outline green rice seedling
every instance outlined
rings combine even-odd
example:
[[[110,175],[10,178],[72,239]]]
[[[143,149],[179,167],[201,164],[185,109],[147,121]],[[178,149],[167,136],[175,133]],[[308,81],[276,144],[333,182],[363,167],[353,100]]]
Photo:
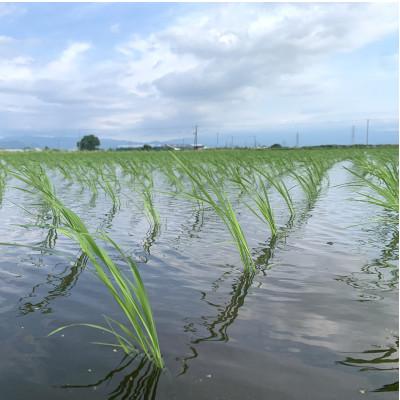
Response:
[[[118,195],[117,195],[116,191],[113,186],[107,178],[102,175],[98,182],[100,186],[109,197],[111,200],[114,208],[116,209],[120,208],[120,200]]]
[[[249,190],[248,192],[252,198],[255,202],[257,209],[254,208],[249,205],[247,205],[251,212],[263,222],[267,223],[270,229],[272,237],[276,236],[277,232],[277,226],[275,220],[274,214],[270,203],[267,189],[263,181],[259,177],[258,184],[256,190]]]
[[[106,251],[101,247],[90,233],[81,219],[72,211],[65,206],[55,195],[53,186],[44,171],[40,169],[40,174],[34,173],[29,169],[25,168],[18,172],[13,172],[13,176],[31,187],[39,193],[52,210],[58,221],[58,231],[77,242],[94,266],[98,277],[107,289],[126,317],[128,324],[122,323],[109,317],[105,317],[107,326],[85,323],[63,326],[53,331],[48,335],[52,335],[66,328],[73,326],[87,326],[111,334],[116,340],[118,344],[108,343],[98,343],[100,344],[121,347],[125,353],[130,354],[137,351],[137,345],[153,363],[161,369],[164,365],[160,350],[157,332],[148,296],[136,265],[130,257],[126,256],[117,243],[104,233],[97,235],[104,241],[113,247],[119,254],[129,267],[132,276],[130,280],[114,262]],[[35,179],[34,175],[39,175]]]
[[[159,214],[156,209],[154,205],[153,196],[153,194],[151,190],[151,186],[143,185],[143,191],[142,193],[144,205],[147,217],[153,227],[155,227],[159,228],[161,224],[161,222]]]
[[[238,249],[244,268],[246,272],[255,270],[255,265],[252,258],[249,246],[241,226],[238,220],[231,203],[221,184],[210,170],[198,167],[189,166],[175,155],[171,153],[176,161],[191,181],[194,189],[192,193],[186,193],[188,197],[207,204],[211,206],[227,227]],[[214,194],[215,198],[210,194],[207,188]]]
[[[155,207],[153,195],[154,185],[153,177],[151,173],[147,173],[144,177],[140,183],[142,199],[143,199],[143,204],[145,209],[146,215],[149,221],[150,225],[158,231],[158,230],[161,225],[161,221],[160,216]]]
[[[309,207],[313,205],[320,193],[322,188],[322,182],[326,171],[328,167],[328,163],[324,163],[320,160],[316,159],[309,159],[305,160],[306,165],[303,168],[302,174],[292,170],[291,174],[297,181],[300,185],[303,191],[307,198],[307,202]]]
[[[374,161],[366,159],[358,159],[354,162],[358,170],[346,168],[351,174],[357,178],[356,182],[350,184],[354,186],[366,186],[375,194],[358,193],[363,197],[362,201],[377,205],[387,210],[397,213],[399,213],[399,170],[397,160],[384,160]]]
[[[163,174],[164,173],[170,186],[174,187],[176,192],[181,192],[184,190],[184,186],[182,181],[182,177],[178,175],[172,166],[168,162],[163,170]]]
[[[259,168],[255,167],[255,171],[256,171],[264,177],[270,185],[274,187],[283,199],[287,205],[290,215],[291,221],[295,216],[295,210],[293,200],[290,191],[282,179],[276,174],[274,176],[263,170]]]
[[[6,170],[2,164],[0,162],[0,205],[2,202],[3,194],[5,189],[6,183]]]

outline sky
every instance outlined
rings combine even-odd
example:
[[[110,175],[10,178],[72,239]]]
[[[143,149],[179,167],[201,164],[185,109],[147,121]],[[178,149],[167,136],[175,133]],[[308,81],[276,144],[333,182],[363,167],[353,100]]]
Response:
[[[63,136],[93,133],[100,137],[148,142],[153,140],[192,139],[193,126],[198,125],[199,141],[208,144],[263,144],[280,143],[293,146],[298,131],[301,144],[351,143],[351,125],[355,126],[355,142],[365,143],[366,119],[370,119],[370,143],[398,143],[398,5],[394,3],[241,3],[230,4],[152,3],[0,3],[0,137],[24,135],[43,136]]]

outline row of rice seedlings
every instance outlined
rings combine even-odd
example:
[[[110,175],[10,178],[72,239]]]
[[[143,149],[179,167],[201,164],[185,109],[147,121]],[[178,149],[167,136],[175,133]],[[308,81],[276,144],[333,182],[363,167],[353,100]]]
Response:
[[[305,195],[306,195],[308,207],[312,207],[319,195],[322,189],[322,183],[326,172],[328,167],[328,163],[323,162],[322,160],[316,159],[310,159],[304,162],[307,164],[302,168],[302,173],[294,171],[291,172],[291,174],[300,185]]]
[[[23,168],[19,171],[13,171],[12,175],[39,193],[51,209],[58,224],[58,231],[78,243],[81,249],[87,256],[94,266],[98,277],[105,286],[128,320],[129,324],[127,325],[109,317],[105,317],[107,326],[85,323],[72,324],[60,327],[49,334],[49,336],[71,326],[84,326],[93,328],[110,334],[117,340],[117,344],[109,343],[97,343],[99,344],[120,347],[127,354],[135,353],[138,346],[154,364],[160,368],[164,365],[160,350],[157,332],[148,296],[136,265],[109,236],[103,233],[97,235],[117,252],[130,268],[132,280],[125,276],[109,255],[106,250],[99,245],[78,215],[66,207],[55,195],[54,188],[43,169]],[[22,190],[33,194],[33,190],[21,188]]]
[[[130,183],[142,199],[145,213],[150,225],[151,234],[158,233],[161,225],[161,219],[154,202],[154,180],[152,170],[145,165],[141,165],[131,160],[120,164],[124,175],[129,177]]]
[[[399,167],[396,159],[371,159],[365,157],[352,159],[356,168],[344,168],[357,178],[356,182],[352,182],[351,185],[359,187],[368,187],[374,194],[359,193],[362,197],[361,201],[377,205],[389,211],[399,214]]]
[[[206,204],[210,205],[221,219],[228,229],[239,252],[242,263],[246,272],[255,270],[255,266],[247,240],[234,210],[231,202],[220,181],[218,181],[212,171],[200,166],[187,165],[187,163],[171,153],[180,167],[189,178],[192,184],[192,192],[185,192],[187,197]]]

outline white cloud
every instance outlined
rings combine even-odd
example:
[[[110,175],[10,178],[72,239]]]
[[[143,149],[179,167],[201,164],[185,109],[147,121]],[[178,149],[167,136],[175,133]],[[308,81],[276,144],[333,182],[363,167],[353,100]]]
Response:
[[[340,72],[330,65],[329,58],[343,58],[355,50],[396,32],[398,25],[395,6],[388,4],[336,4],[226,4],[182,15],[170,22],[164,29],[145,35],[135,34],[116,45],[113,52],[103,50],[101,42],[80,41],[69,44],[53,60],[44,62],[39,57],[21,56],[0,59],[0,109],[14,110],[7,118],[10,127],[25,125],[23,103],[36,112],[38,126],[60,125],[60,121],[65,121],[65,128],[84,127],[118,132],[136,129],[155,132],[159,128],[188,125],[195,123],[218,124],[228,120],[233,125],[248,121],[260,126],[294,120],[302,121],[317,117],[324,110],[348,111],[349,103],[340,104],[338,88],[346,82]],[[120,33],[120,24],[109,24],[110,33]],[[0,35],[0,43],[9,41],[8,37]],[[386,68],[382,67],[378,74],[385,74]],[[34,121],[26,117],[28,126]],[[396,71],[389,67],[391,77]]]
[[[113,24],[112,24],[109,29],[110,29],[110,32],[115,34],[120,33],[120,25],[117,23]]]
[[[14,41],[14,39],[12,37],[3,35],[0,35],[0,47],[3,44],[8,44]]]
[[[70,44],[61,54],[60,57],[50,63],[46,66],[42,76],[57,79],[61,79],[65,78],[65,75],[76,71],[78,66],[79,57],[90,49],[91,47],[90,43],[80,42]]]
[[[25,9],[20,6],[20,5],[13,4],[7,3],[9,4],[4,3],[0,3],[0,18],[3,17],[9,17],[12,15],[20,15],[24,13],[25,13]]]

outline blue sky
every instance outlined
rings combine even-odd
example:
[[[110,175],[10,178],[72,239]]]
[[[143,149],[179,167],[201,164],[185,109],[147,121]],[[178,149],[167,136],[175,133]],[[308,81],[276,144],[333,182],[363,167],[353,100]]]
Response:
[[[256,135],[258,143],[284,142],[292,145],[298,129],[303,144],[335,143],[349,143],[351,126],[356,124],[356,142],[363,142],[367,117],[371,119],[371,143],[398,141],[398,9],[396,4],[339,3],[333,4],[232,4],[148,3],[128,4],[80,3],[50,4],[42,3],[8,4],[0,3],[0,136],[34,135],[59,136],[95,133],[102,137],[140,141],[165,140],[186,137],[188,141],[195,124],[199,124],[200,142],[214,143],[218,131],[222,144],[233,136],[236,144],[252,143]]]

